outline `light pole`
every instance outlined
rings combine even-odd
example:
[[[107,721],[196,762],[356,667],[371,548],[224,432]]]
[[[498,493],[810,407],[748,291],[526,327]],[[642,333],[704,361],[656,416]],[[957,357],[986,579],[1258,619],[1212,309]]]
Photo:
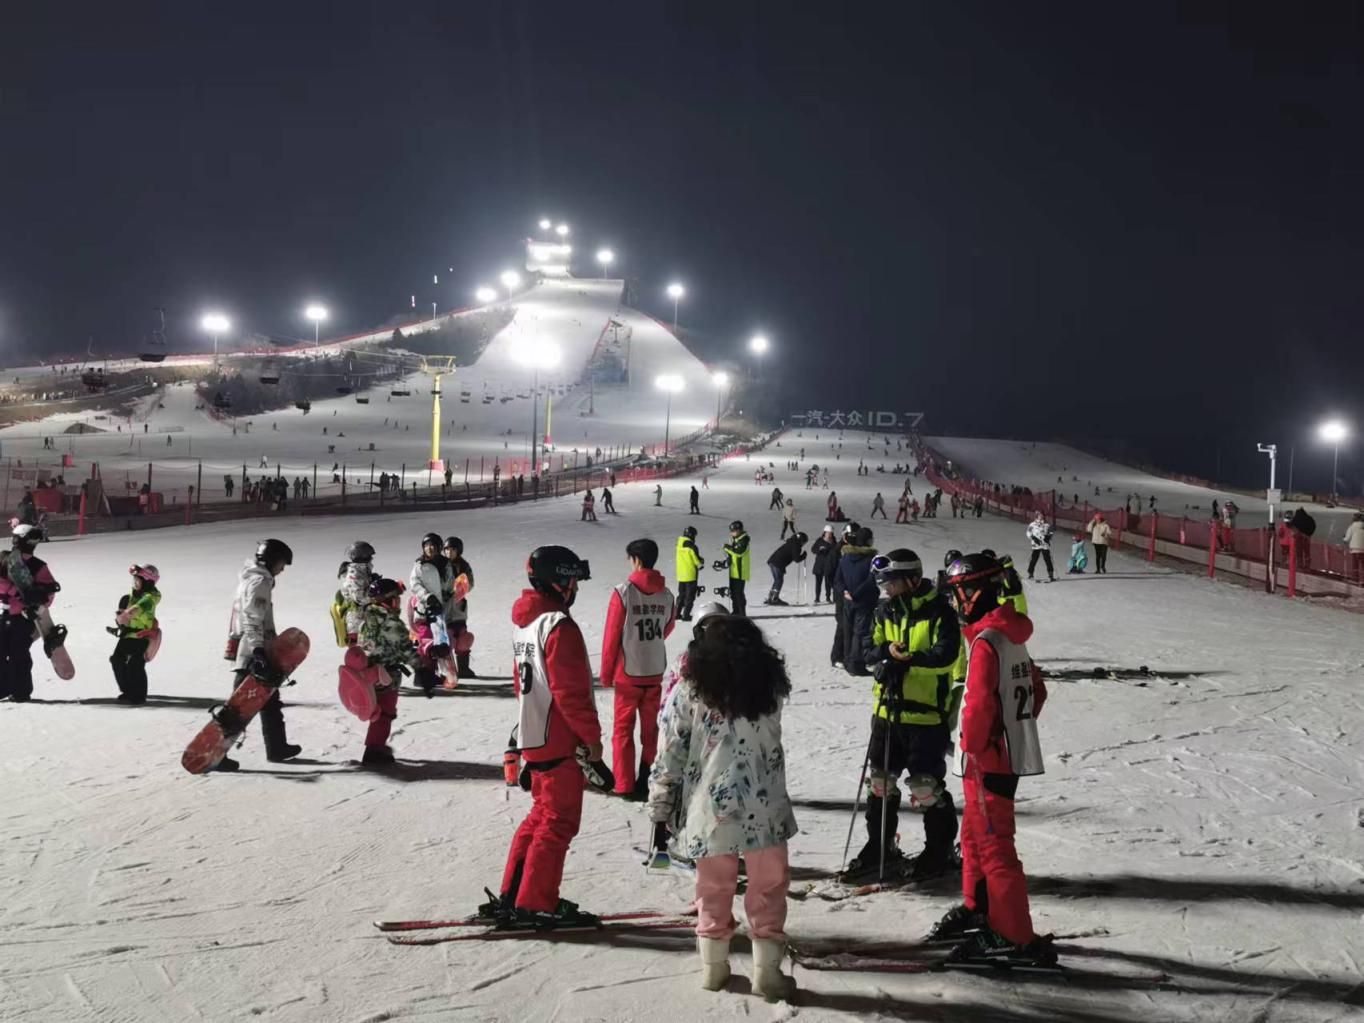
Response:
[[[664,374],[655,378],[655,386],[666,393],[665,428],[665,436],[663,450],[665,459],[669,452],[671,398],[673,393],[682,391],[685,386],[684,380],[680,375],[672,374]]]
[[[667,286],[666,293],[674,302],[674,308],[673,331],[675,335],[678,328],[678,305],[681,298],[685,296],[685,288],[681,283],[673,282]]]
[[[1348,427],[1341,420],[1330,420],[1318,426],[1318,434],[1320,438],[1332,444],[1334,449],[1331,485],[1331,495],[1333,499],[1337,496],[1338,461],[1339,446],[1341,441],[1348,437]]]
[[[614,263],[615,257],[613,251],[608,248],[601,248],[596,254],[596,259],[603,269],[603,279],[605,279],[610,266]]]
[[[509,296],[521,285],[521,277],[516,271],[508,269],[504,271],[499,275],[499,279],[502,285],[507,291]]]
[[[724,392],[729,382],[729,377],[727,373],[723,371],[718,371],[712,375],[712,381],[715,385],[717,390],[717,400],[716,431],[718,432],[722,415],[723,399]]]
[[[1276,470],[1277,446],[1273,444],[1257,444],[1257,450],[1261,453],[1268,454],[1270,461],[1270,469],[1269,488],[1267,492],[1269,524],[1271,528],[1275,525],[1276,517],[1276,511],[1274,501]]]
[[[315,331],[315,348],[320,344],[320,323],[328,318],[328,310],[323,306],[316,303],[308,305],[304,311],[305,317],[314,323]]]
[[[212,336],[214,355],[214,362],[215,368],[219,363],[218,343],[220,335],[227,333],[231,328],[230,320],[223,314],[218,312],[210,312],[203,315],[200,324],[201,328]]]
[[[486,305],[495,302],[499,296],[499,294],[496,289],[485,285],[480,285],[475,292],[475,298],[478,303]]]
[[[532,426],[530,438],[530,459],[534,475],[538,474],[540,468],[536,453],[538,438],[538,373],[542,370],[549,370],[558,365],[562,357],[562,351],[556,343],[540,338],[525,338],[514,347],[512,353],[514,360],[522,365],[532,369],[533,376],[532,399]]]

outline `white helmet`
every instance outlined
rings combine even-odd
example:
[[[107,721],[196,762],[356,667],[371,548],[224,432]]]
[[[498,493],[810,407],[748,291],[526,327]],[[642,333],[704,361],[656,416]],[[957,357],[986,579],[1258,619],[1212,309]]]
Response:
[[[723,603],[716,601],[703,604],[694,616],[695,627],[699,628],[707,618],[715,616],[728,616],[731,612]]]
[[[12,529],[12,539],[15,546],[31,548],[44,539],[43,531],[38,526],[30,524],[19,524]]]

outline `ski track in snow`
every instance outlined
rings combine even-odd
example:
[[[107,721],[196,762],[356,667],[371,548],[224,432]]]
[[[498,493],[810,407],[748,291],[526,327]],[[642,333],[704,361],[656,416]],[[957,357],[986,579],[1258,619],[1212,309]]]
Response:
[[[595,665],[610,587],[624,572],[623,545],[639,534],[658,539],[669,578],[673,541],[684,524],[697,524],[707,564],[716,556],[729,518],[743,517],[755,539],[753,615],[764,618],[765,561],[780,528],[766,488],[752,484],[754,462],[736,461],[713,476],[700,519],[685,515],[687,478],[664,483],[665,507],[652,508],[651,484],[618,487],[620,516],[582,525],[572,499],[430,517],[407,515],[227,524],[55,542],[44,550],[64,586],[57,605],[79,675],[62,684],[39,657],[36,703],[0,706],[5,784],[0,790],[0,991],[7,1022],[120,1021],[641,1020],[665,1011],[675,1019],[1110,1021],[1256,1020],[1322,1022],[1360,1018],[1364,843],[1360,813],[1363,635],[1355,616],[1148,567],[1124,547],[1113,552],[1114,577],[1031,587],[1037,660],[1049,668],[1150,665],[1151,679],[1053,681],[1040,723],[1048,773],[1021,781],[1017,833],[1039,931],[1100,932],[1068,940],[1068,961],[1112,980],[797,972],[798,1004],[772,1007],[748,996],[749,943],[736,938],[732,993],[703,993],[690,932],[581,935],[556,940],[396,949],[371,927],[372,919],[468,913],[499,880],[507,844],[529,798],[502,785],[499,762],[516,703],[504,684],[469,681],[461,694],[402,697],[393,745],[408,767],[383,775],[359,768],[363,727],[334,702],[338,658],[326,612],[344,544],[362,535],[378,548],[377,568],[405,579],[421,532],[459,532],[478,576],[471,602],[477,670],[503,676],[509,662],[508,613],[528,547],[564,541],[594,563],[576,610]],[[299,764],[268,765],[255,725],[239,753],[242,774],[190,778],[177,760],[207,710],[162,700],[134,709],[115,706],[104,631],[132,560],[154,560],[163,568],[165,646],[150,670],[152,694],[223,698],[230,678],[219,651],[236,572],[260,534],[281,534],[297,552],[277,591],[278,621],[310,632],[314,651],[284,695],[291,737],[305,748]],[[870,715],[870,687],[827,666],[832,624],[824,607],[779,609],[763,627],[788,658],[795,691],[785,716],[788,779],[801,829],[790,848],[800,880],[838,868]],[[649,835],[644,808],[589,794],[565,873],[564,894],[593,909],[680,908],[691,896],[685,877],[646,875],[633,848]],[[946,889],[790,904],[789,934],[849,951],[877,942],[914,941],[952,902]],[[780,467],[804,443],[809,460],[833,464],[832,482],[853,517],[864,517],[878,488],[892,505],[904,476],[853,476],[865,435],[847,432],[840,461],[810,431],[764,453],[814,535],[826,498]],[[878,547],[911,546],[933,567],[948,546],[1026,553],[1020,524],[946,518],[904,527],[877,521]],[[903,845],[918,848],[920,820],[908,812],[900,821]],[[1159,986],[1120,977],[1155,969],[1171,976]],[[609,728],[611,693],[597,692],[602,723]]]

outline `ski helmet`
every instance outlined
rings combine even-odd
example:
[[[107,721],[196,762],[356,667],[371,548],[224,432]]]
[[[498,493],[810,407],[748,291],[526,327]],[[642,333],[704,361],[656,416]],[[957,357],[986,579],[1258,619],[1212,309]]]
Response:
[[[383,577],[375,577],[370,582],[366,592],[370,600],[378,602],[385,602],[399,598],[405,589],[402,581]]]
[[[889,582],[897,580],[907,580],[914,586],[922,579],[923,573],[922,562],[916,553],[907,548],[897,548],[884,555],[876,555],[871,562],[873,575],[877,585],[882,586]]]
[[[682,534],[688,539],[695,540],[698,534],[696,527],[688,525],[690,526],[685,527]]]
[[[982,553],[966,555],[956,561],[946,570],[945,581],[957,610],[958,617],[965,623],[975,623],[997,607],[1003,580],[1003,569],[996,559]]]
[[[159,571],[154,565],[148,564],[133,564],[129,570],[130,574],[154,585],[159,582]]]
[[[834,527],[830,524],[826,524],[823,528],[822,533],[832,535],[834,532]]]
[[[741,520],[734,520],[730,523],[729,528],[730,532],[741,532],[745,529]]]
[[[571,605],[576,595],[577,582],[590,579],[590,567],[587,561],[579,558],[574,552],[563,546],[549,545],[535,548],[529,556],[526,567],[527,577],[532,587],[542,593],[560,598],[567,605]]]
[[[802,532],[795,534],[795,538],[798,542],[798,545],[803,547],[808,541],[808,535]]]
[[[421,538],[421,546],[424,550],[427,546],[432,546],[439,552],[443,545],[443,540],[439,534],[433,532],[429,532]]]
[[[23,551],[32,552],[38,543],[45,539],[42,531],[38,526],[29,524],[21,524],[14,527],[12,531],[12,540],[13,546]]]
[[[962,551],[955,549],[949,549],[946,553],[944,559],[944,568],[948,567],[955,561],[962,557]]]
[[[997,559],[996,553],[991,549],[986,548],[981,550],[981,554],[988,558]]]
[[[870,527],[860,527],[857,531],[854,538],[854,545],[863,547],[870,546],[874,538],[874,534]]]
[[[346,548],[345,557],[348,562],[371,562],[375,554],[375,549],[366,541],[360,540],[352,543]]]
[[[464,544],[461,538],[452,535],[445,538],[443,548],[454,550],[458,556],[462,556],[464,548]]]
[[[255,560],[258,565],[267,567],[281,561],[286,566],[292,564],[293,553],[290,547],[281,540],[274,538],[259,540],[256,549]]]

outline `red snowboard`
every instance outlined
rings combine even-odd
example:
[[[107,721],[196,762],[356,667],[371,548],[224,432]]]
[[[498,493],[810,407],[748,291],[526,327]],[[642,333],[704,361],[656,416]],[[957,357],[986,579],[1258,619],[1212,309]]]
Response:
[[[254,717],[269,699],[306,658],[310,649],[310,638],[298,628],[289,628],[257,650],[249,666],[249,673],[237,687],[225,705],[215,708],[211,713],[212,720],[199,732],[186,749],[182,757],[182,766],[192,774],[206,773],[218,765]]]

